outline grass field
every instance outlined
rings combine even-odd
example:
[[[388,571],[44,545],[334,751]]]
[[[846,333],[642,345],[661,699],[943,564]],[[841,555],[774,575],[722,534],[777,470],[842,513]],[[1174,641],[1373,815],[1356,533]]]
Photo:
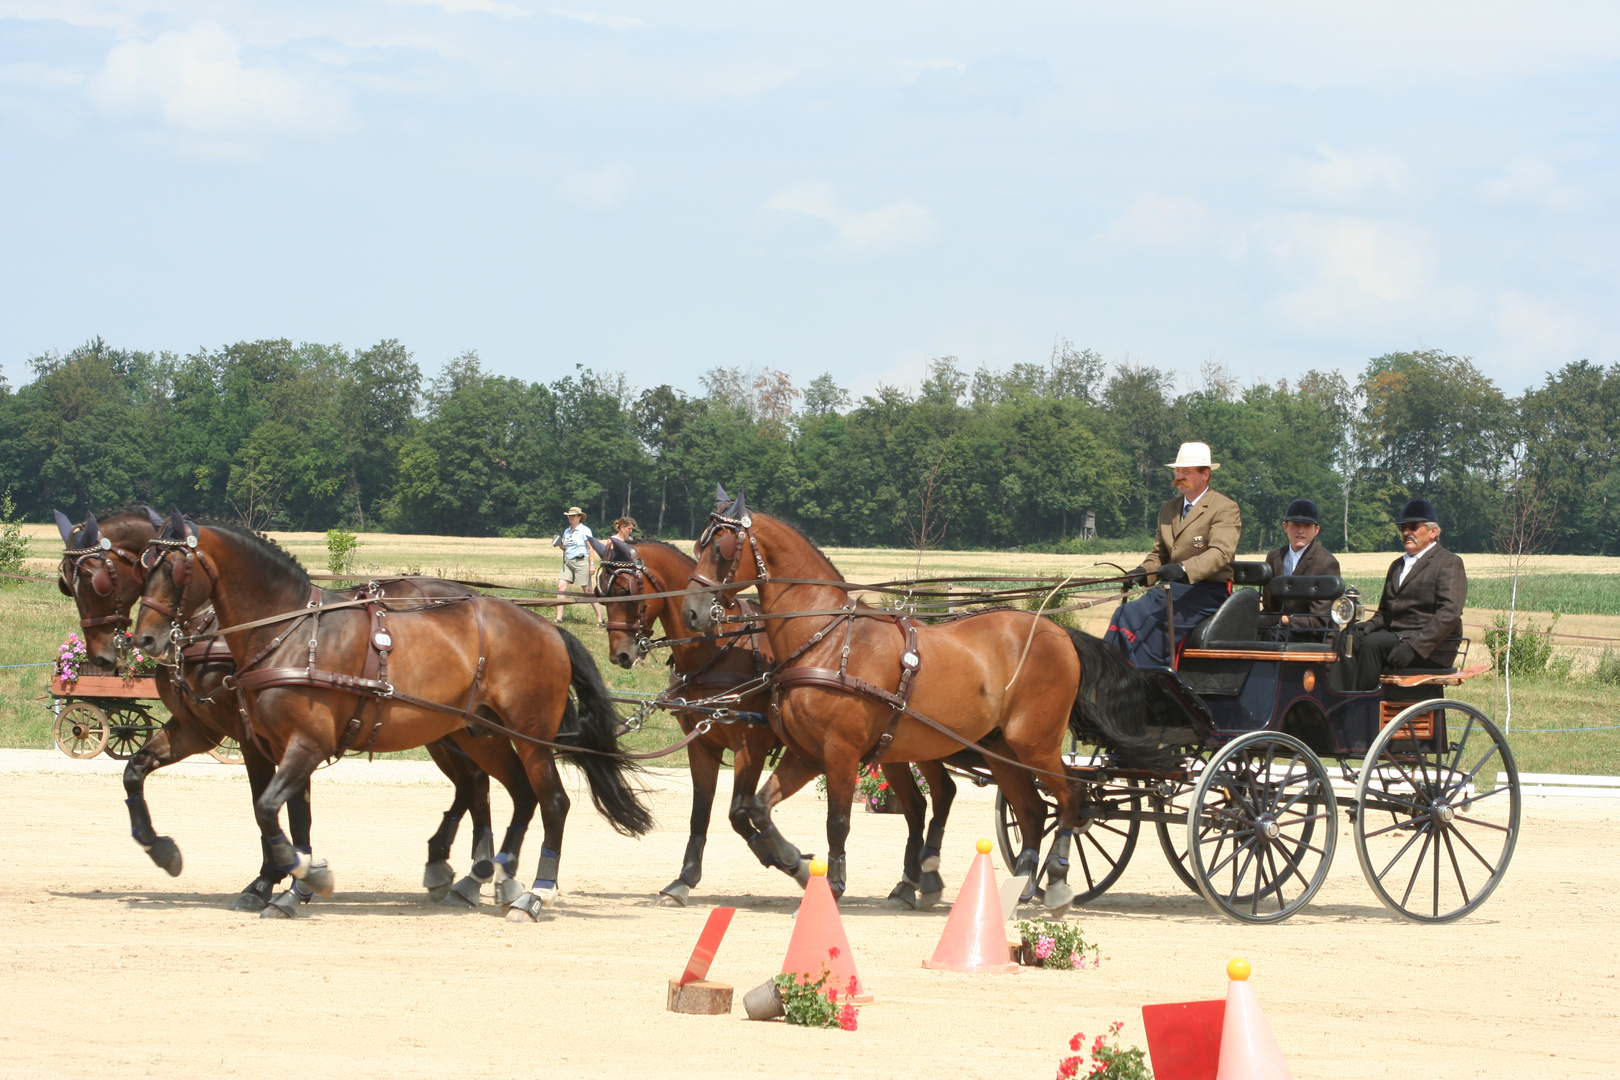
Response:
[[[1522,770],[1620,775],[1620,731],[1534,733],[1539,729],[1620,725],[1620,688],[1583,678],[1600,643],[1560,642],[1560,649],[1576,653],[1575,677],[1514,680],[1513,742]],[[0,746],[42,748],[52,746],[48,667],[12,667],[51,662],[58,644],[77,626],[73,605],[50,584],[27,583],[0,589],[0,723]],[[362,535],[357,567],[363,575],[413,571],[436,576],[475,578],[534,591],[549,590],[559,558],[544,540]],[[1620,638],[1620,559],[1561,557],[1541,560],[1520,583],[1520,608],[1543,625],[1551,611],[1568,612],[1557,627],[1561,633]],[[910,552],[881,549],[826,549],[848,579],[864,582],[952,574],[1035,575],[1108,572],[1086,567],[1101,561],[1134,567],[1141,554],[1078,556],[982,552]],[[668,676],[658,654],[628,673],[605,663],[605,633],[596,629],[589,608],[573,608],[568,625],[598,656],[607,684],[617,692],[650,693],[662,688]],[[1468,555],[1471,603],[1464,619],[1471,627],[1489,625],[1497,611],[1506,607],[1506,584],[1500,558]],[[1390,553],[1343,556],[1347,576],[1374,603]],[[1457,694],[1504,722],[1507,708],[1501,681],[1487,675],[1468,682]],[[53,574],[58,539],[52,528],[30,525],[30,573]],[[276,533],[276,538],[310,569],[325,569],[324,535]],[[674,743],[679,729],[665,714],[654,714],[645,728],[627,740],[638,751]],[[1085,629],[1100,634],[1113,607],[1104,604],[1079,619]],[[666,763],[683,765],[682,754]]]

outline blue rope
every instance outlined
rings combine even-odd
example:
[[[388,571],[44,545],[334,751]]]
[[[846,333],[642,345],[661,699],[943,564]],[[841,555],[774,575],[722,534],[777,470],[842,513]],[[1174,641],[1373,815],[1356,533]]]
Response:
[[[1567,733],[1572,732],[1614,730],[1620,730],[1620,725],[1581,727],[1554,729],[1522,729],[1509,734]]]
[[[54,666],[54,662],[44,662],[42,663],[14,664],[15,665],[0,665],[0,669],[10,669],[49,666]]]

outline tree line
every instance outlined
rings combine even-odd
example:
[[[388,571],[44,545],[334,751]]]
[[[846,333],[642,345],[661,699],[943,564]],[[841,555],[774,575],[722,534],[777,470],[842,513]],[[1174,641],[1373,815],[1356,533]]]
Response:
[[[1248,549],[1281,543],[1280,519],[1292,498],[1312,497],[1325,515],[1324,541],[1340,551],[1393,548],[1393,518],[1408,497],[1425,496],[1440,506],[1448,547],[1473,552],[1529,541],[1549,551],[1613,554],[1620,543],[1620,367],[1573,361],[1517,397],[1506,395],[1468,359],[1429,349],[1374,357],[1357,380],[1310,370],[1291,380],[1242,385],[1218,365],[1205,366],[1199,386],[1178,392],[1173,373],[1140,364],[1107,365],[1097,353],[1061,341],[1046,362],[968,372],[954,356],[934,360],[916,392],[886,385],[857,401],[828,374],[797,386],[786,371],[714,367],[692,388],[631,386],[624,376],[583,368],[544,384],[490,373],[470,351],[427,378],[407,348],[392,339],[363,350],[267,339],[182,355],[116,349],[97,339],[69,352],[30,359],[31,381],[15,389],[0,380],[0,484],[31,521],[134,501],[238,520],[257,528],[549,537],[576,502],[599,524],[628,512],[652,535],[693,537],[703,524],[717,483],[748,489],[750,504],[782,514],[828,545],[1085,550],[1146,544],[1179,442],[1208,441],[1222,465],[1213,486],[1241,503]]]

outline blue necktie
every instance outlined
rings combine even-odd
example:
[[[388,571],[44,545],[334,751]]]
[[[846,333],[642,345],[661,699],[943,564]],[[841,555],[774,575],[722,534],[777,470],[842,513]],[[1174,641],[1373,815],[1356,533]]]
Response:
[[[1192,505],[1184,501],[1181,513],[1181,517],[1184,519],[1187,515]]]

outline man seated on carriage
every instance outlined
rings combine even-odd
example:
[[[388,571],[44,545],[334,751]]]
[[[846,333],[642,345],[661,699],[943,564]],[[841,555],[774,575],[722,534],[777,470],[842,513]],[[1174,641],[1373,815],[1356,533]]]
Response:
[[[1286,576],[1339,576],[1341,572],[1339,561],[1318,539],[1321,529],[1320,513],[1316,504],[1308,498],[1298,498],[1289,503],[1283,522],[1287,542],[1267,554],[1265,558],[1274,579]],[[1325,632],[1331,625],[1328,617],[1332,599],[1275,599],[1263,591],[1262,609],[1281,625],[1290,626],[1294,632],[1317,630]],[[1291,620],[1292,615],[1308,618]]]
[[[1176,645],[1201,621],[1214,613],[1231,593],[1232,563],[1241,538],[1241,516],[1238,504],[1209,487],[1211,473],[1221,465],[1212,461],[1207,443],[1183,443],[1175,461],[1166,465],[1174,470],[1173,485],[1180,494],[1162,505],[1158,516],[1155,544],[1138,568],[1127,575],[1124,588],[1154,580],[1169,583],[1174,610]],[[1165,590],[1156,588],[1118,608],[1104,639],[1117,647],[1131,664],[1138,667],[1169,667],[1170,648]]]
[[[1462,615],[1467,593],[1466,574],[1462,559],[1437,543],[1441,530],[1435,505],[1424,498],[1408,501],[1398,522],[1405,553],[1390,564],[1377,610],[1371,618],[1355,627],[1354,660],[1355,690],[1377,689],[1381,673],[1413,669],[1447,670],[1454,666],[1462,634]]]

